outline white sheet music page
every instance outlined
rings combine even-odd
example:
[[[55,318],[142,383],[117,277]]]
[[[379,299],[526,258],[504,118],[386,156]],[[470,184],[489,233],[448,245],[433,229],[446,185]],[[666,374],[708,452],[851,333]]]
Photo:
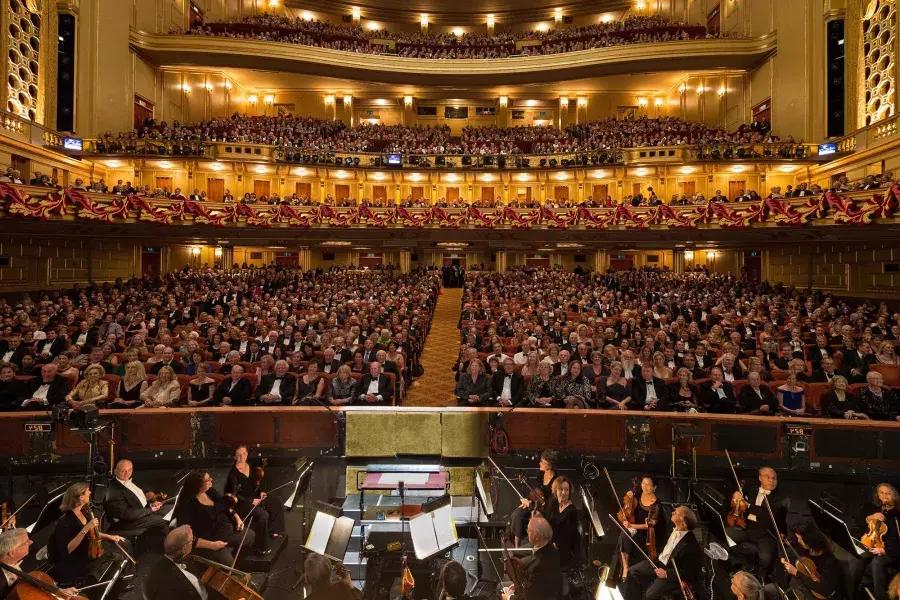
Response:
[[[315,553],[320,554],[324,554],[333,528],[336,520],[334,516],[319,511],[316,515],[306,542],[305,547]]]

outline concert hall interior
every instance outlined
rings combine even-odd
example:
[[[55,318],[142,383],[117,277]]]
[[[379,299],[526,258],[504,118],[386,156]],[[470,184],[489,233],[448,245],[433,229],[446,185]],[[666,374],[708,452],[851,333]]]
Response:
[[[244,600],[900,600],[900,178],[900,24],[893,0],[3,0],[0,17],[0,80],[8,82],[0,122],[0,599]]]

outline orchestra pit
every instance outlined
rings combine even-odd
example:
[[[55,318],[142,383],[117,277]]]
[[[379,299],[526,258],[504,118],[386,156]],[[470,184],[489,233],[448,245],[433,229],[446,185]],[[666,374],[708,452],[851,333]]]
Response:
[[[0,600],[897,600],[900,596],[900,185],[900,26],[897,0],[4,0],[0,13],[0,80],[7,83],[0,128]]]

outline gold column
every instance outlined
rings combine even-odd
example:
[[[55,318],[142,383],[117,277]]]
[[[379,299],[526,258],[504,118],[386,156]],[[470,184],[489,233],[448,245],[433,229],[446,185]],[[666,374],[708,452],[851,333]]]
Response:
[[[673,272],[676,274],[683,274],[685,267],[685,254],[683,249],[673,249]]]
[[[408,249],[401,249],[399,252],[399,265],[401,274],[406,274],[410,272],[411,268],[411,251]]]
[[[507,264],[507,252],[504,250],[497,250],[496,253],[496,271],[500,273],[506,272]]]
[[[606,272],[609,267],[609,254],[607,250],[603,249],[598,249],[595,253],[594,258],[594,262],[593,269],[595,272],[602,273]]]
[[[298,255],[298,265],[301,270],[306,271],[311,270],[312,262],[312,252],[310,248],[300,248]]]

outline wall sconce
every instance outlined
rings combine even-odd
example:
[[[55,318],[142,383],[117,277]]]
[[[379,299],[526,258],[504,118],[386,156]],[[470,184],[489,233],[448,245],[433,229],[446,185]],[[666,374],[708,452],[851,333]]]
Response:
[[[640,168],[635,170],[635,175],[639,177],[644,177],[650,172],[646,169],[644,168]]]
[[[254,169],[254,171],[258,174],[263,174],[267,173],[267,169],[265,166],[261,165],[257,165]]]
[[[665,101],[661,98],[655,98],[654,101],[654,106],[658,108],[662,107]]]
[[[201,253],[201,249],[199,247],[193,246],[190,249],[190,254],[194,257],[199,257]]]
[[[695,171],[695,167],[691,166],[685,166],[680,169],[681,173],[686,174],[690,174],[694,172]]]
[[[264,96],[264,104],[268,106],[270,106],[274,104],[275,99],[274,95],[270,94]]]
[[[639,0],[635,5],[635,9],[638,11],[642,11],[646,9],[647,8],[647,4],[643,0]]]
[[[417,182],[422,179],[422,175],[418,173],[413,173],[408,176],[409,181]]]
[[[279,0],[268,0],[268,5],[270,9],[272,9],[277,8],[279,4]]]
[[[206,83],[205,83],[204,87],[207,92],[212,92],[214,88],[213,84],[208,82]]]
[[[705,89],[703,85],[698,85],[696,89],[697,94],[702,96],[705,91]]]
[[[577,99],[577,103],[578,107],[583,108],[587,106],[588,102],[588,101],[587,97],[578,97]]]
[[[222,171],[225,167],[225,165],[221,163],[217,162],[215,162],[211,164],[212,171],[213,170],[217,172],[218,172]]]
[[[446,175],[445,175],[444,179],[447,181],[452,183],[457,181],[459,176],[454,173],[450,173]]]
[[[569,98],[567,97],[560,97],[559,102],[560,100],[560,107],[566,109],[568,108],[569,104]]]
[[[463,28],[459,27],[455,27],[452,31],[453,35],[458,38],[463,36],[465,34],[465,30]]]
[[[304,11],[300,14],[302,19],[307,21],[311,21],[315,19],[315,16],[311,12],[307,10],[308,11]]]
[[[643,108],[647,107],[648,103],[648,99],[645,97],[640,97],[637,99],[637,103],[639,107]]]
[[[686,261],[693,261],[694,259],[694,251],[692,250],[685,250],[684,253],[684,257]]]
[[[167,161],[160,161],[158,164],[160,168],[167,169],[172,168],[172,163],[171,163]]]
[[[217,259],[221,259],[223,255],[223,249],[220,247],[216,247],[214,250],[214,257]]]
[[[340,170],[336,172],[335,173],[335,177],[339,179],[345,179],[349,177],[349,175],[346,171]]]
[[[507,96],[500,96],[499,99],[498,103],[501,108],[506,108],[508,105],[508,100],[509,100]]]
[[[354,5],[351,9],[351,17],[353,21],[359,21],[361,18],[361,11],[359,7],[355,6]]]
[[[493,14],[488,14],[486,18],[486,25],[488,29],[493,29],[495,26],[495,18]]]
[[[345,107],[349,107],[352,106],[353,98],[351,95],[345,95],[343,98],[343,102]]]
[[[411,108],[413,103],[413,97],[411,96],[404,96],[403,101],[405,107],[407,108]]]
[[[326,95],[324,98],[324,103],[326,106],[330,106],[334,105],[335,101],[335,96],[333,95]]]
[[[229,80],[225,80],[224,84],[223,84],[225,89],[229,91],[232,89],[233,85],[231,81]]]
[[[595,179],[602,179],[606,177],[606,175],[605,171],[599,170],[593,172],[592,177]]]
[[[718,250],[712,249],[708,250],[707,249],[706,255],[707,253],[707,258],[709,261],[713,261],[717,258],[719,253]]]
[[[481,176],[482,181],[486,182],[490,182],[494,181],[494,176],[491,174],[485,174]]]
[[[555,175],[555,179],[559,181],[564,181],[568,179],[568,174],[564,172],[560,172]]]
[[[191,86],[189,84],[185,83],[181,86],[182,91],[186,94],[190,94],[192,90]]]
[[[420,16],[420,24],[423,29],[428,27],[429,23],[429,18],[428,14],[422,13]]]
[[[252,105],[256,105],[258,101],[258,96],[254,95],[248,95],[247,100],[248,104]]]
[[[722,86],[724,87],[719,88],[718,91],[718,95],[721,97],[725,95],[727,91],[726,87]]]
[[[537,24],[536,23],[535,30],[541,33],[545,33],[549,31],[550,27],[548,23],[542,22]]]
[[[684,83],[683,83],[679,85],[678,90],[680,94],[685,94],[687,90],[688,89],[686,84]]]
[[[557,23],[561,23],[563,20],[563,15],[562,8],[556,8],[554,12],[554,21]]]

